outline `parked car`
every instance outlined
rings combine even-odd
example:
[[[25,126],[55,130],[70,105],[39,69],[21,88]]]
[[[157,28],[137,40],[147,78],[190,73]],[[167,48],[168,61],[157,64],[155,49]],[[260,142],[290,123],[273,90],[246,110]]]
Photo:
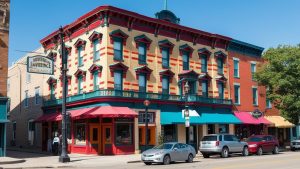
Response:
[[[211,156],[209,155],[220,154],[222,158],[226,158],[230,155],[228,154],[237,153],[242,153],[243,156],[248,156],[249,154],[248,148],[248,144],[245,142],[239,140],[235,135],[227,134],[213,134],[205,136],[201,140],[199,149],[201,153],[202,153],[204,158],[208,158]]]
[[[291,150],[294,151],[298,149],[300,149],[300,136],[299,138],[291,141],[290,146]]]
[[[247,140],[247,142],[249,146],[249,152],[254,154],[261,155],[264,153],[271,152],[274,154],[278,154],[279,152],[279,143],[277,139],[273,136],[269,135],[252,135],[254,136],[250,136]]]
[[[161,163],[165,165],[172,163],[170,162],[181,161],[185,161],[191,163],[196,155],[195,149],[191,146],[186,144],[174,142],[168,142],[170,143],[165,143],[157,146],[151,149],[144,151],[141,156],[142,161],[147,165],[151,165],[153,163]]]

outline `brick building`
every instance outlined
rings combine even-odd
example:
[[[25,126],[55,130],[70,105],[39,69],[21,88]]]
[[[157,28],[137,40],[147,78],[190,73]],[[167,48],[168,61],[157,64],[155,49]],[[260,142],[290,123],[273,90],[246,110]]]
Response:
[[[7,81],[8,57],[8,48],[9,26],[9,0],[0,0],[0,157],[5,155],[6,145],[6,124],[8,121],[7,119],[8,99],[6,95],[7,93]]]

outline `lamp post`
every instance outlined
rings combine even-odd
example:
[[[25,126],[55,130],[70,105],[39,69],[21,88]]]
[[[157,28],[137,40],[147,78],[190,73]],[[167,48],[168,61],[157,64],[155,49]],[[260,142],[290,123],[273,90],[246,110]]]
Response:
[[[70,158],[67,153],[67,143],[66,120],[66,97],[67,93],[66,88],[66,83],[67,79],[66,75],[68,70],[67,65],[67,58],[65,54],[65,47],[63,37],[64,39],[63,33],[63,29],[64,28],[60,27],[59,32],[61,48],[62,62],[62,74],[63,80],[62,105],[62,142],[61,140],[62,146],[62,150],[61,154],[59,158],[59,162],[65,163],[66,162],[70,162]]]
[[[184,89],[185,103],[184,115],[185,119],[185,125],[187,128],[188,133],[187,138],[187,144],[189,144],[189,131],[190,133],[189,129],[190,125],[189,116],[189,108],[187,103],[188,101],[188,96],[190,88],[188,82],[187,80],[184,86]]]
[[[150,105],[150,101],[148,100],[146,100],[142,103],[144,103],[145,109],[145,131],[146,129],[145,134],[145,150],[147,150],[148,146],[148,106]]]

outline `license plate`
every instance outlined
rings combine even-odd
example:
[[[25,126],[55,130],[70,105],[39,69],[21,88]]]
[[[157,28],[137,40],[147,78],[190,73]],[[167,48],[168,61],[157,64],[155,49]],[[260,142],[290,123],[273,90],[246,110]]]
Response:
[[[147,157],[145,157],[144,160],[148,161],[150,159]]]

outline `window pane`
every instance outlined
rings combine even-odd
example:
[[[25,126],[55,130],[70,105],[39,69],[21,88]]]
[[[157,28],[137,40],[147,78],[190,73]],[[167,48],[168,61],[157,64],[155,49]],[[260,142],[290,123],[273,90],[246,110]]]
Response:
[[[98,71],[95,71],[93,74],[94,86],[94,90],[97,90],[99,87],[99,80],[98,73],[99,75]]]
[[[189,58],[187,53],[185,51],[182,57],[183,61],[183,70],[189,70]]]
[[[218,70],[218,74],[223,74],[223,59],[222,58],[218,58],[217,61]]]
[[[162,93],[165,94],[169,94],[169,78],[167,77],[163,77],[162,80]]]
[[[256,88],[252,88],[253,96],[253,105],[257,105],[257,89]]]
[[[162,66],[165,67],[169,67],[169,49],[162,49]]]
[[[239,101],[240,97],[239,99],[240,93],[240,86],[236,85],[234,85],[234,92],[235,100],[234,100],[236,104],[239,104],[241,102]]]
[[[140,74],[139,77],[139,91],[142,92],[146,92],[146,78],[145,74]]]
[[[86,140],[85,125],[84,123],[75,123],[75,144],[81,144],[85,145],[86,144]]]
[[[219,98],[222,99],[224,98],[224,92],[223,83],[219,82],[218,84],[218,88]]]
[[[132,137],[132,124],[130,123],[117,123],[116,126],[116,144],[119,145],[132,145],[133,142]]]
[[[208,97],[208,87],[207,82],[208,81],[204,80],[202,82],[202,96],[204,97]]]
[[[99,49],[100,47],[99,40],[97,39],[93,41],[93,48],[94,56],[94,60],[98,60],[100,58],[99,53]]]
[[[122,40],[118,39],[114,39],[114,59],[117,60],[122,60]]]
[[[114,72],[114,85],[116,90],[122,90],[122,76],[121,72]]]
[[[202,73],[206,73],[207,71],[207,57],[204,55],[202,55],[201,60],[201,71]]]
[[[234,60],[234,77],[239,77],[239,61],[238,60]]]

